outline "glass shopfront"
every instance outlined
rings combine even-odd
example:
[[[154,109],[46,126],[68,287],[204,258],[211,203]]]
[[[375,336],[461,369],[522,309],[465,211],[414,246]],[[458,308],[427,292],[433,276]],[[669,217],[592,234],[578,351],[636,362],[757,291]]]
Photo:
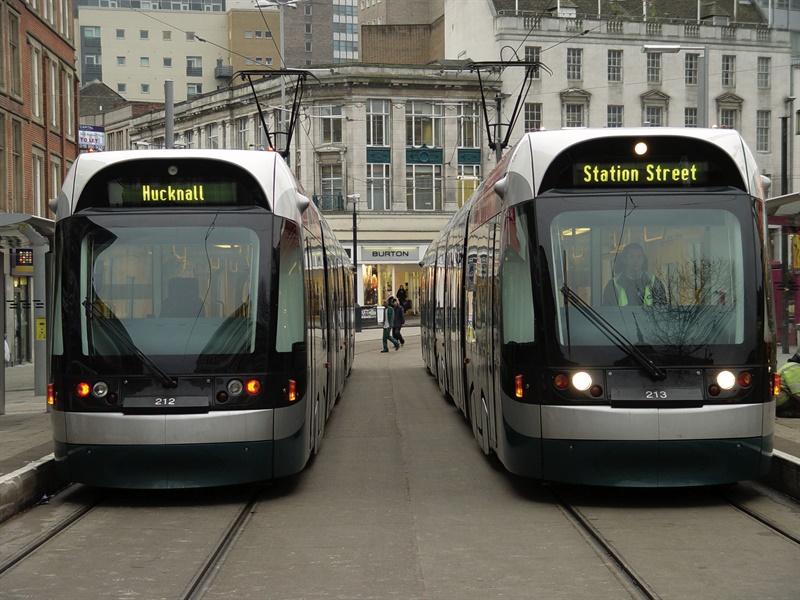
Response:
[[[425,247],[415,246],[365,246],[359,247],[359,304],[364,307],[381,306],[383,301],[391,296],[404,299],[404,305],[410,308],[409,314],[417,314],[421,275],[422,271],[418,264],[420,258],[425,251]]]

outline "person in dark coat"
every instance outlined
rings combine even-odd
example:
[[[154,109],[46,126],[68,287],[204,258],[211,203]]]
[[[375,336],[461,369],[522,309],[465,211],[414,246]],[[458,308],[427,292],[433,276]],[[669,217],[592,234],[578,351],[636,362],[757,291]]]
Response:
[[[404,339],[401,333],[401,328],[405,322],[405,311],[398,298],[396,298],[393,303],[394,313],[394,320],[392,330],[392,337],[399,341],[400,345],[404,345]]]

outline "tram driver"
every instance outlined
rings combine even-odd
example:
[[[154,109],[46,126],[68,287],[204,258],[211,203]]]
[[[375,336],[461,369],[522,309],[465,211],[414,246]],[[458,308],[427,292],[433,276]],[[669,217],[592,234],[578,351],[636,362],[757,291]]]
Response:
[[[646,306],[666,304],[666,292],[663,284],[655,275],[647,271],[647,258],[641,245],[637,243],[630,243],[623,248],[614,264],[617,274],[608,281],[603,294],[603,304],[623,306],[632,305],[642,305]]]

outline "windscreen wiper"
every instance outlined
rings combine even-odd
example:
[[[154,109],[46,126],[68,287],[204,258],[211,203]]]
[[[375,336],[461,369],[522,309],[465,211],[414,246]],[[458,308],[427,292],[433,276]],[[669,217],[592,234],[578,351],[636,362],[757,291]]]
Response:
[[[148,370],[157,377],[166,388],[174,388],[178,385],[177,381],[164,371],[151,359],[138,348],[128,337],[120,325],[114,320],[109,318],[93,303],[87,299],[83,304],[90,316],[97,317],[99,321],[103,323],[107,330],[113,334],[115,339],[128,349],[131,353],[135,355]]]
[[[666,372],[631,343],[627,338],[566,284],[560,288],[567,302],[571,303],[584,316],[590,321],[616,345],[639,363],[650,375],[654,381],[666,379]]]

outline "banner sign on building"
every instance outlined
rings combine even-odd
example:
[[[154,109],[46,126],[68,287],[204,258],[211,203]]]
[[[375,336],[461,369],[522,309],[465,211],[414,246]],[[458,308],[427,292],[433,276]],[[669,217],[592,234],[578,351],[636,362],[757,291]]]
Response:
[[[362,246],[362,261],[366,263],[374,262],[379,263],[418,263],[420,259],[420,251],[418,246],[406,246],[380,247]]]
[[[84,125],[79,125],[79,148],[81,152],[94,151],[103,151],[105,148],[105,127]]]

